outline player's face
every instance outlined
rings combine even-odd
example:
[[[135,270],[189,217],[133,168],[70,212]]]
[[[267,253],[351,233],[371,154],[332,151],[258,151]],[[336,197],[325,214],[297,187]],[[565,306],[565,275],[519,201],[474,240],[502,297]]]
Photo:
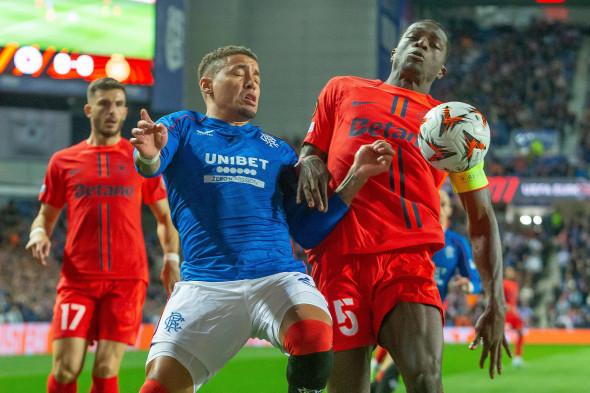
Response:
[[[245,55],[233,55],[228,58],[225,65],[211,80],[212,97],[216,112],[225,120],[246,121],[254,117],[257,112],[260,93],[260,73],[257,61]]]
[[[449,217],[452,213],[452,210],[450,198],[446,191],[439,190],[440,202],[440,223],[443,228],[447,227]]]
[[[447,37],[443,30],[434,24],[426,22],[417,22],[410,26],[401,38],[396,49],[393,51],[392,58],[394,68],[404,72],[413,74],[415,79],[420,82],[424,81],[431,83],[437,78],[441,78],[446,72],[444,65],[447,43]]]
[[[126,99],[124,91],[120,89],[114,89],[112,90],[97,90],[91,100],[85,107],[85,113],[90,120],[93,131],[104,137],[112,137],[121,133],[122,126],[127,114]]]

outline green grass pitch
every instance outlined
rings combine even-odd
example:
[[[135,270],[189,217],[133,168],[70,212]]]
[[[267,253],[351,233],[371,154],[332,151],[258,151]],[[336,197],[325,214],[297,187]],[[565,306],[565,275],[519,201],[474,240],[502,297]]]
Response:
[[[132,58],[152,59],[154,54],[155,26],[155,5],[129,0],[113,0],[106,6],[102,0],[53,0],[55,19],[48,22],[46,9],[35,7],[35,0],[0,0],[0,47],[9,42],[17,42],[21,46],[36,44],[43,49],[54,45],[58,52],[63,48],[80,53],[111,56],[114,52]],[[119,7],[120,13],[116,14],[115,7]],[[46,5],[49,0],[43,0]]]
[[[466,345],[447,345],[444,352],[443,369],[443,381],[445,392],[458,393],[476,392],[481,393],[492,392],[513,393],[580,393],[590,391],[590,346],[540,345],[531,345],[525,346],[524,358],[526,363],[524,367],[516,369],[511,366],[509,360],[505,360],[503,375],[490,380],[486,370],[481,370],[477,367],[480,350],[469,351]],[[206,393],[233,393],[238,391],[242,393],[271,393],[286,392],[285,370],[287,358],[275,348],[244,348],[210,383],[198,391]],[[25,393],[45,391],[46,379],[51,367],[51,358],[47,355],[42,356],[28,356],[0,357],[0,392]],[[144,364],[147,352],[127,352],[124,359],[119,379],[121,392],[138,392],[144,378]],[[88,392],[90,385],[90,376],[93,356],[89,353],[84,370],[78,381],[79,392]],[[403,385],[395,391],[401,393],[405,392]]]

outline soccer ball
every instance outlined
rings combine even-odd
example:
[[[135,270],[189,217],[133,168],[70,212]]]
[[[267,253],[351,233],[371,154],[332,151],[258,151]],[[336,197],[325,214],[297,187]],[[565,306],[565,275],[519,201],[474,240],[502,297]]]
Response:
[[[438,170],[449,172],[463,172],[473,167],[481,162],[487,153],[490,142],[490,131],[489,126],[484,116],[471,105],[461,102],[447,102],[432,108],[423,118],[418,139],[419,148],[425,160]]]

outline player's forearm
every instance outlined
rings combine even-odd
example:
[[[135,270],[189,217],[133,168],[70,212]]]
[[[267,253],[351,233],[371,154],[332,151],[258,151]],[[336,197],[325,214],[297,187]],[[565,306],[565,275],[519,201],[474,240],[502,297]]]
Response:
[[[474,260],[479,272],[481,283],[489,303],[501,307],[505,312],[506,306],[503,289],[502,252],[500,238],[495,215],[491,214],[483,217],[477,222],[469,222],[469,233],[474,256]]]
[[[362,174],[357,166],[353,165],[350,169],[346,176],[336,190],[341,199],[349,206],[350,206],[353,200],[362,187],[367,183],[368,177]]]
[[[142,175],[143,174],[149,176],[153,175],[159,171],[160,165],[160,159],[159,154],[155,157],[153,159],[149,159],[141,156],[139,152],[135,151],[134,160],[136,166]]]
[[[174,227],[171,220],[169,218],[164,222],[159,222],[157,226],[157,234],[164,254],[172,253],[179,254],[179,236],[177,231]]]
[[[46,203],[42,203],[39,213],[33,221],[31,225],[31,234],[33,231],[40,232],[45,232],[48,237],[51,237],[52,233],[57,222],[59,216],[61,212],[61,209],[57,209]]]
[[[31,225],[30,232],[31,235],[36,233],[39,232],[44,232],[49,237],[51,237],[53,229],[53,226],[49,225],[43,216],[37,216]]]
[[[326,154],[319,148],[311,144],[307,143],[305,143],[301,149],[299,157],[299,161],[309,156],[314,155],[319,157],[323,160],[325,160],[325,158]]]

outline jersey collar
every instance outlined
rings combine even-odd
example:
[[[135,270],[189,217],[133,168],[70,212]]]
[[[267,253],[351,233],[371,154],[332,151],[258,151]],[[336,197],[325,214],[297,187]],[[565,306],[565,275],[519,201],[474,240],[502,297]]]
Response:
[[[210,117],[204,115],[199,121],[200,123],[208,128],[214,129],[218,133],[222,135],[226,135],[231,136],[249,133],[256,131],[258,127],[251,125],[253,124],[248,123],[242,126],[235,126],[228,123],[222,120]]]

